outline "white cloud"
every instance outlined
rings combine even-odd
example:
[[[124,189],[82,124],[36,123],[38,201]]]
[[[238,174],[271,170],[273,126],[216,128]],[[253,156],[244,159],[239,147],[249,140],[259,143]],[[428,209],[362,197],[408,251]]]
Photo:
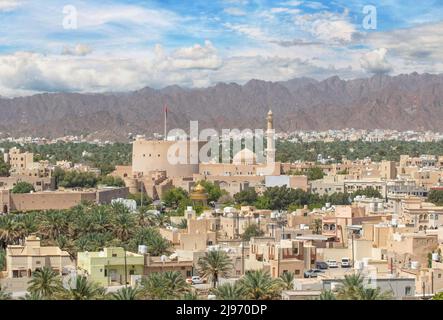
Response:
[[[280,5],[285,6],[295,6],[295,7],[300,5],[304,2],[303,1],[291,0],[292,1],[288,1],[280,3]]]
[[[84,56],[89,54],[93,51],[92,50],[88,45],[84,44],[77,44],[74,48],[67,46],[64,47],[62,53],[63,55],[67,55]]]
[[[222,64],[222,59],[218,56],[217,51],[210,41],[206,41],[204,46],[197,44],[192,47],[181,48],[176,50],[169,55],[166,55],[161,45],[157,45],[155,49],[156,55],[156,63],[154,64],[156,69],[168,70],[189,69],[205,69],[214,70],[219,68]]]
[[[355,34],[357,33],[356,27],[349,21],[349,12],[346,10],[341,14],[329,12],[324,12],[311,14],[299,15],[294,18],[295,24],[302,28],[303,30],[312,34],[315,38],[326,42],[345,43],[350,42]]]
[[[281,13],[294,14],[292,15],[298,14],[302,11],[298,9],[294,9],[283,7],[274,7],[276,8],[271,8],[271,13]]]
[[[250,38],[257,40],[266,41],[270,41],[271,39],[264,33],[260,27],[250,25],[246,24],[233,24],[228,22],[224,24],[225,27],[232,31],[245,35]]]
[[[21,3],[21,1],[17,0],[0,0],[0,12],[3,11],[9,11],[13,10],[18,7]]]
[[[94,54],[89,56],[63,55],[45,55],[27,52],[19,52],[8,55],[0,55],[0,95],[7,96],[27,95],[43,92],[99,92],[136,90],[146,86],[158,88],[174,84],[190,87],[205,87],[222,81],[244,83],[254,78],[272,81],[286,80],[294,77],[305,76],[322,77],[335,74],[344,70],[317,65],[313,61],[294,57],[290,55],[286,57],[270,56],[254,53],[223,58],[219,57],[216,48],[207,40],[203,45],[197,44],[191,47],[185,47],[169,52],[159,44],[154,49],[149,59],[149,53],[142,57],[125,58]]]
[[[387,73],[391,71],[392,67],[386,58],[387,52],[387,48],[380,48],[375,50],[374,50],[363,55],[360,61],[361,67],[370,73],[381,74]]]
[[[233,16],[245,16],[246,14],[246,13],[243,9],[235,7],[228,7],[230,8],[225,8],[224,11],[226,13]]]

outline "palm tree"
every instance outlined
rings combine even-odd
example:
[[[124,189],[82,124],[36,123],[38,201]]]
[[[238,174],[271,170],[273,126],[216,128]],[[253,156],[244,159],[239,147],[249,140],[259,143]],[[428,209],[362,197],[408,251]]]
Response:
[[[140,289],[141,288],[128,286],[129,287],[124,287],[120,289],[116,292],[111,295],[112,300],[139,300],[141,297],[142,293]]]
[[[151,299],[174,299],[178,298],[190,290],[190,286],[187,284],[185,279],[181,273],[177,271],[168,271],[161,273],[154,273],[150,274],[147,278],[142,279],[142,286],[143,294],[147,297]]]
[[[359,299],[362,300],[391,300],[393,297],[392,292],[388,291],[384,292],[381,292],[381,290],[378,286],[376,289],[370,288],[366,288],[361,290],[359,294]]]
[[[61,295],[64,299],[71,300],[99,300],[104,298],[106,292],[105,288],[102,287],[98,284],[94,282],[88,280],[85,276],[76,276],[75,281],[72,277],[69,282],[70,288],[64,291]]]
[[[320,295],[319,298],[319,300],[336,300],[336,298],[333,292],[329,290],[323,290]]]
[[[147,245],[150,254],[154,256],[159,256],[170,253],[171,243],[162,237],[158,230],[151,227],[144,227],[137,230],[132,238],[130,242],[131,246],[136,251],[139,245]]]
[[[35,292],[33,293],[26,293],[26,295],[25,296],[20,298],[20,300],[44,300],[44,299],[41,295],[41,294]]]
[[[68,229],[68,225],[66,217],[63,211],[59,211],[51,210],[46,212],[41,223],[40,228],[40,232],[46,237],[52,240],[57,239],[61,234],[65,234]]]
[[[43,267],[43,269],[36,270],[33,274],[31,280],[29,281],[29,285],[28,290],[31,294],[35,293],[40,295],[45,298],[52,298],[56,294],[60,293],[63,289],[61,280],[58,274],[51,269],[47,267]]]
[[[344,279],[342,280],[339,288],[337,294],[338,298],[342,300],[358,300],[360,296],[360,292],[363,290],[364,284],[364,279],[363,274],[357,273],[350,275],[345,275]]]
[[[239,281],[244,290],[244,296],[246,299],[257,300],[271,300],[276,298],[280,296],[281,290],[281,283],[279,279],[274,279],[270,276],[269,272],[261,270],[257,270],[255,271],[247,271],[244,277],[241,279]]]
[[[211,250],[203,257],[198,260],[198,269],[200,274],[204,277],[211,279],[214,289],[217,285],[220,276],[227,276],[233,267],[231,260],[228,255],[224,251],[218,250]]]
[[[126,212],[122,212],[117,214],[114,220],[113,230],[116,237],[122,241],[127,241],[130,237],[132,234],[135,227],[135,222],[133,217],[130,213]]]
[[[215,295],[218,300],[242,300],[244,297],[244,289],[240,283],[236,282],[234,283],[225,283],[221,285],[220,285],[216,288],[211,289],[211,293]]]
[[[12,294],[7,292],[0,286],[0,300],[12,300]]]
[[[284,290],[293,290],[294,288],[294,282],[295,276],[293,272],[285,272],[280,276],[279,280],[280,279],[283,291]]]
[[[6,216],[0,217],[0,241],[4,249],[8,245],[17,243],[21,235],[21,225],[15,220],[13,216],[8,215]]]
[[[182,295],[181,300],[199,300],[199,297],[196,291],[194,290],[187,292]]]

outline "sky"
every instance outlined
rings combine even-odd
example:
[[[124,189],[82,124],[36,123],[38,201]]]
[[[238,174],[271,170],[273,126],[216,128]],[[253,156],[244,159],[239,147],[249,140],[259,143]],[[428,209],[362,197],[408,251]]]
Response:
[[[314,1],[292,0],[157,0],[0,0],[0,96],[13,97],[49,92],[122,92],[136,90],[146,87],[161,88],[172,85],[194,88],[213,86],[219,82],[243,84],[252,79],[271,81],[282,81],[300,77],[309,77],[321,80],[336,75],[343,79],[367,77],[377,74],[428,73],[443,73],[443,0],[392,0],[376,1],[354,0]]]

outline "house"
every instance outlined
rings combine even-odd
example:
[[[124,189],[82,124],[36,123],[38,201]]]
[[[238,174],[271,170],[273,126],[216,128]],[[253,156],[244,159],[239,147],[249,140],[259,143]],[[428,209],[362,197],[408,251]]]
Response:
[[[6,250],[6,266],[9,279],[10,278],[18,278],[31,277],[33,271],[47,267],[60,274],[62,273],[64,267],[71,266],[73,262],[68,252],[62,250],[58,247],[52,246],[42,247],[40,239],[34,235],[26,237],[24,245],[9,245]]]
[[[125,284],[125,278],[128,285],[132,283],[144,273],[144,257],[142,254],[138,254],[126,251],[120,247],[110,247],[98,252],[78,252],[77,265],[79,270],[84,272],[92,280],[104,286],[122,285]]]

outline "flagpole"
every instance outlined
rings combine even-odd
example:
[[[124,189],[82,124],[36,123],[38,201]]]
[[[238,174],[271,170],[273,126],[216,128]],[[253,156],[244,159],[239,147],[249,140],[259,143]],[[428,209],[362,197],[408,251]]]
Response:
[[[164,110],[164,139],[166,142],[167,138],[167,107],[165,103]]]

